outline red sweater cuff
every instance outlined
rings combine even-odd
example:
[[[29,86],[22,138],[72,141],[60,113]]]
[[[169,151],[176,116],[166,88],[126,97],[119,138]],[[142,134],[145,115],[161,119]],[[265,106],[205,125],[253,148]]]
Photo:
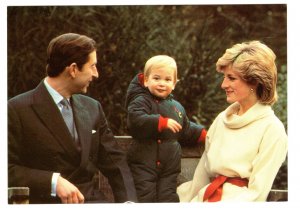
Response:
[[[159,117],[158,128],[158,132],[160,132],[164,129],[168,127],[167,126],[168,118],[165,118],[161,116]]]
[[[199,143],[205,143],[206,136],[207,132],[206,129],[202,129],[200,136],[197,141]]]

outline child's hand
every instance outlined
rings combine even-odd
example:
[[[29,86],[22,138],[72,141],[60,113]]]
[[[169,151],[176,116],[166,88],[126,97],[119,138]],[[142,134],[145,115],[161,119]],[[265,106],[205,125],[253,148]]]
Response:
[[[182,127],[178,122],[174,120],[169,118],[167,124],[167,128],[169,129],[174,133],[175,133],[179,132],[182,128]]]

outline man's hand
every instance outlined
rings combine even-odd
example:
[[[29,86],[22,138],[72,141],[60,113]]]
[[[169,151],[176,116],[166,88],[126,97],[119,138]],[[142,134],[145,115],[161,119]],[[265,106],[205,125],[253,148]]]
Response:
[[[175,133],[179,132],[182,128],[182,126],[176,121],[170,118],[169,117],[167,124],[167,128],[169,129],[174,133]]]
[[[57,182],[56,192],[57,196],[61,199],[62,203],[83,203],[84,201],[84,197],[77,187],[75,186],[67,180],[60,176],[59,175]]]

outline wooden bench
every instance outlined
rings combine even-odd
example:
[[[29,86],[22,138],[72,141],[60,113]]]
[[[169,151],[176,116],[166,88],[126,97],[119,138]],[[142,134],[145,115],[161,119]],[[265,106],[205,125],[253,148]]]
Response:
[[[197,145],[199,146],[182,147],[181,168],[181,172],[178,177],[177,181],[177,185],[187,181],[192,180],[195,169],[198,163],[202,153],[204,149],[204,145]],[[111,188],[106,177],[99,172],[95,179],[99,179],[99,187],[103,192],[107,198],[109,202],[114,202],[114,199]],[[288,201],[288,190],[278,190],[272,189],[269,194],[267,201]],[[120,147],[125,151],[127,151],[133,142],[132,136],[116,136],[117,141]],[[12,187],[8,189],[8,200],[13,203],[11,199],[21,193],[23,194],[24,191],[29,194],[29,191],[25,188],[26,190],[19,188]],[[19,202],[13,202],[16,203],[21,203]]]

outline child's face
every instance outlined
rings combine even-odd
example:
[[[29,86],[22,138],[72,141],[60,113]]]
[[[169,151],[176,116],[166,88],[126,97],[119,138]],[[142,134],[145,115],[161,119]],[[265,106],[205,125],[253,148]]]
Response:
[[[145,86],[148,87],[148,88],[151,93],[152,94],[156,96],[164,99],[165,98],[174,90],[175,86],[174,70],[173,69],[163,68],[158,68],[160,69],[155,69],[151,71],[149,76],[147,78],[145,75]]]

